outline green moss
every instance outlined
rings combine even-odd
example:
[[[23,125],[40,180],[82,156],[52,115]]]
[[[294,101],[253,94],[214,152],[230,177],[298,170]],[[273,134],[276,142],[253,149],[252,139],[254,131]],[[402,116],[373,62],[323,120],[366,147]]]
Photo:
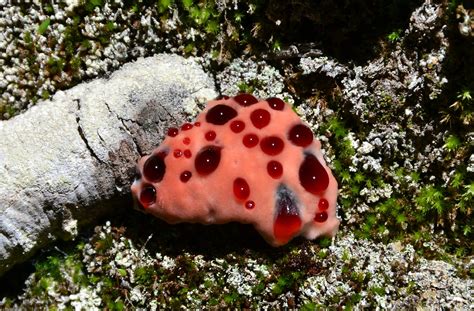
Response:
[[[458,149],[461,145],[461,142],[459,138],[455,135],[451,135],[446,138],[445,143],[443,147],[444,148],[449,151],[454,151]]]
[[[49,26],[51,21],[49,18],[47,18],[39,25],[37,30],[38,34],[43,35],[45,33]]]
[[[273,294],[275,295],[279,295],[290,290],[296,286],[301,279],[304,274],[300,271],[296,271],[291,273],[282,275],[278,277],[277,282],[273,285],[272,290]]]

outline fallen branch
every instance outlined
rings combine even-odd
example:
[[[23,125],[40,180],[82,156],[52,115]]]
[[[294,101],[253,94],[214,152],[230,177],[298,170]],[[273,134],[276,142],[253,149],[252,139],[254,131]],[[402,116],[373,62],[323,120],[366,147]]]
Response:
[[[98,217],[114,211],[121,206],[129,206],[129,187],[134,174],[136,161],[141,155],[149,152],[161,141],[167,128],[182,123],[198,99],[207,100],[216,96],[213,81],[194,61],[171,55],[160,55],[125,65],[106,79],[100,79],[79,85],[67,91],[57,93],[51,101],[42,102],[23,114],[7,121],[0,122],[0,276],[14,264],[26,260],[37,250],[59,238],[66,239],[76,236],[79,225],[91,223]]]

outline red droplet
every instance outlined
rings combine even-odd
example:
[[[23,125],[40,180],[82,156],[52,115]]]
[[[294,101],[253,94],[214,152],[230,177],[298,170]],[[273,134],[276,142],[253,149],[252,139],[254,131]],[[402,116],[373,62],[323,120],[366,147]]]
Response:
[[[275,208],[277,212],[274,224],[274,235],[277,240],[282,243],[285,243],[298,233],[301,227],[302,222],[299,216],[299,212],[295,195],[292,191],[283,184],[281,184],[277,189],[276,195],[276,199]]]
[[[253,209],[255,206],[255,205],[254,201],[250,200],[249,200],[245,202],[245,208],[249,209]]]
[[[192,157],[192,153],[189,149],[185,149],[183,153],[186,158],[190,158]]]
[[[284,144],[283,140],[278,137],[274,136],[270,136],[263,138],[260,143],[260,146],[263,152],[271,156],[276,155],[282,152],[284,148]]]
[[[225,95],[220,95],[215,99],[217,100],[224,99],[225,100],[229,99],[229,96]]]
[[[314,221],[319,222],[324,222],[328,219],[328,215],[324,210],[323,212],[317,213],[315,214]]]
[[[234,180],[233,187],[233,192],[237,199],[241,200],[245,200],[249,197],[250,193],[250,189],[248,184],[245,179],[239,177]]]
[[[195,121],[194,126],[199,127],[201,126],[201,123],[200,122],[196,122]]]
[[[206,121],[209,123],[217,125],[222,125],[226,123],[230,120],[237,116],[237,111],[229,106],[221,104],[215,106],[208,111],[206,115]]]
[[[142,206],[145,208],[153,204],[156,200],[156,192],[155,188],[151,185],[145,185],[141,191],[140,194],[139,200]]]
[[[174,137],[178,135],[179,131],[177,128],[171,127],[173,128],[169,128],[167,132],[167,135],[171,137]]]
[[[258,136],[254,134],[246,134],[243,138],[243,143],[246,147],[251,148],[255,147],[258,144],[259,140]]]
[[[318,194],[323,191],[328,187],[329,181],[329,177],[325,169],[314,155],[308,153],[300,167],[299,172],[299,177],[301,185],[309,192],[313,194]]]
[[[291,214],[281,213],[276,218],[274,225],[274,235],[277,240],[282,243],[286,243],[288,241],[297,233],[298,233],[301,227],[301,220],[299,216]]]
[[[321,198],[318,204],[318,208],[321,210],[325,210],[328,209],[329,205],[328,201],[326,199],[322,198]]]
[[[177,158],[181,157],[182,155],[182,151],[179,149],[175,149],[173,153],[174,157]]]
[[[263,109],[257,109],[251,113],[250,118],[252,122],[252,123],[256,128],[260,129],[266,126],[270,123],[270,113],[267,111]]]
[[[216,138],[216,134],[215,131],[211,131],[213,130],[206,132],[205,136],[206,140],[211,141],[215,139]]]
[[[163,178],[166,171],[166,166],[164,161],[165,153],[160,153],[155,155],[151,155],[146,161],[143,168],[143,173],[146,178],[147,179],[151,182],[160,182]]]
[[[239,120],[235,120],[231,122],[230,126],[231,130],[235,133],[239,133],[243,131],[245,128],[245,123],[243,121]]]
[[[283,110],[285,106],[285,102],[282,100],[278,98],[274,97],[270,98],[269,97],[266,101],[268,102],[268,104],[272,109],[281,111],[282,110]]]
[[[206,146],[201,149],[198,153],[195,158],[195,166],[196,170],[200,175],[205,176],[210,174],[217,169],[220,161],[221,155],[221,148],[215,146],[209,145],[211,146]]]
[[[189,145],[191,143],[191,139],[189,137],[185,137],[183,140],[183,142],[185,145]]]
[[[240,94],[236,96],[235,95],[234,100],[237,102],[242,106],[246,107],[254,104],[258,102],[258,100],[253,96],[249,94]]]
[[[181,130],[186,131],[186,130],[190,130],[193,126],[193,125],[189,123],[185,123],[181,126]]]
[[[283,168],[280,162],[271,160],[273,161],[269,161],[267,165],[267,171],[270,176],[275,179],[277,179],[281,177],[283,173]]]
[[[180,180],[184,183],[185,183],[192,177],[192,173],[189,171],[185,171],[180,174]]]
[[[294,144],[301,147],[305,147],[309,145],[313,142],[313,134],[311,130],[306,126],[302,124],[297,124],[291,128],[288,135],[288,139]]]

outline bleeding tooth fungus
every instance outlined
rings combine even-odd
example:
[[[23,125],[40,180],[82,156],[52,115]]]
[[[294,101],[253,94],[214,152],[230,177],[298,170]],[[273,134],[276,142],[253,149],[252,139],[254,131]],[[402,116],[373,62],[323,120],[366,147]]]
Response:
[[[132,192],[145,211],[172,223],[182,222],[223,223],[234,221],[253,224],[266,240],[274,246],[283,245],[299,234],[311,240],[321,235],[334,236],[339,226],[339,221],[336,214],[337,182],[324,161],[320,148],[320,143],[314,136],[310,128],[301,121],[288,104],[277,98],[258,100],[250,94],[240,94],[233,98],[225,96],[210,102],[194,123],[188,123],[169,129],[163,142],[152,154],[139,160],[138,167],[141,177],[132,185]]]

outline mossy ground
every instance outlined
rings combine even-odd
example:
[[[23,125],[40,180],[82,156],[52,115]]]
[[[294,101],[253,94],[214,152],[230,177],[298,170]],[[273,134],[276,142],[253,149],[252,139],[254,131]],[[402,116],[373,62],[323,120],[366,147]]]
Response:
[[[65,243],[43,253],[34,263],[34,271],[26,282],[26,290],[18,299],[13,296],[3,302],[4,309],[11,307],[61,309],[79,306],[84,309],[99,307],[114,310],[131,309],[140,307],[155,308],[226,308],[230,307],[255,309],[264,306],[312,309],[320,307],[350,308],[361,303],[368,307],[380,306],[380,299],[392,305],[397,302],[402,306],[429,305],[429,298],[420,298],[428,288],[407,276],[423,272],[419,267],[422,257],[418,256],[412,247],[403,247],[399,242],[388,246],[358,240],[344,230],[335,241],[325,238],[312,241],[297,239],[284,247],[272,248],[249,226],[238,224],[215,226],[192,225],[186,224],[171,226],[161,221],[135,211],[114,218],[84,235],[75,243]],[[473,267],[445,253],[446,258],[452,261],[457,270],[452,272],[449,282],[448,293],[454,296],[459,295],[459,289],[453,286],[472,273]],[[438,275],[437,281],[443,283],[445,277]]]
[[[121,9],[129,15],[127,20],[102,22],[94,37],[84,36],[83,30],[90,17],[97,17],[109,3],[101,0],[88,0],[73,10],[70,22],[62,33],[63,40],[56,40],[52,30],[54,23],[48,17],[39,22],[35,32],[26,30],[17,45],[28,66],[16,88],[25,90],[29,104],[51,97],[51,87],[42,88],[50,79],[54,90],[67,89],[85,79],[107,74],[106,68],[90,73],[84,58],[110,46],[112,36],[130,28],[134,44],[142,44],[145,56],[160,52],[173,52],[188,56],[199,56],[212,75],[218,75],[236,57],[258,61],[264,56],[267,66],[277,70],[284,78],[283,92],[295,102],[295,111],[309,111],[317,108],[322,113],[316,131],[322,138],[340,187],[341,240],[353,233],[355,244],[363,240],[388,244],[412,245],[418,258],[440,259],[455,264],[459,278],[473,278],[474,223],[472,215],[474,205],[473,138],[472,133],[474,100],[472,39],[459,35],[455,13],[458,2],[442,5],[443,18],[450,45],[440,73],[449,79],[436,97],[408,98],[375,95],[366,97],[366,116],[394,129],[380,136],[387,139],[395,134],[411,143],[413,150],[398,142],[400,148],[391,152],[378,148],[367,155],[380,157],[381,173],[361,168],[350,171],[355,159],[368,158],[355,145],[370,141],[374,124],[365,124],[352,113],[337,81],[317,74],[303,75],[298,65],[298,54],[287,57],[281,53],[293,44],[310,54],[315,46],[343,64],[365,64],[376,55],[389,56],[397,48],[429,52],[431,41],[419,47],[411,35],[405,36],[409,15],[421,2],[408,3],[380,13],[385,6],[376,1],[374,8],[354,17],[354,7],[361,1],[354,1],[339,9],[322,5],[319,9],[333,17],[321,22],[315,12],[305,9],[319,5],[302,1],[298,11],[291,2],[270,8],[271,1],[252,1],[236,6],[228,2],[162,0],[135,2],[125,1]],[[322,306],[349,307],[365,301],[372,307],[381,305],[380,298],[400,299],[424,294],[417,283],[400,277],[418,263],[418,259],[409,259],[410,268],[399,266],[393,268],[399,277],[389,281],[389,274],[368,275],[367,269],[354,270],[357,260],[328,248],[330,241],[323,239],[312,243],[298,238],[287,246],[275,249],[268,246],[251,227],[235,224],[209,227],[194,225],[171,226],[131,211],[130,216],[113,218],[111,227],[86,234],[76,242],[58,245],[34,259],[34,267],[28,264],[14,271],[33,272],[23,297],[25,306],[56,307],[61,295],[63,306],[73,307],[82,294],[91,298],[90,305],[117,309],[130,308],[154,301],[157,307],[193,306],[255,308],[264,303],[314,309]],[[329,276],[327,262],[333,262],[341,282],[335,292],[326,294],[321,300],[303,295],[301,291],[312,286],[307,281]],[[161,43],[140,41],[146,32],[141,27],[141,12],[151,11],[158,23],[152,27]],[[263,81],[256,79],[236,82],[241,91],[254,92],[267,87]],[[10,117],[24,109],[0,99],[0,114]],[[38,38],[46,38],[51,52],[43,66],[39,66],[37,56],[45,51]],[[426,156],[437,155],[424,171],[417,165],[416,153]],[[371,202],[362,193],[382,191],[386,189],[391,194]],[[16,293],[8,293],[5,286],[4,308],[19,302]],[[416,130],[429,122],[436,125],[429,135],[419,136]],[[395,289],[391,294],[380,284],[369,283],[378,276]],[[397,107],[417,111],[413,117],[401,118]],[[130,255],[130,267],[117,258],[118,250]],[[56,13],[51,4],[42,3],[45,18]],[[309,25],[321,31],[306,36],[300,31]],[[138,57],[127,54],[116,66]],[[24,83],[32,77],[41,77],[34,85]],[[356,210],[362,203],[367,206],[361,213]],[[124,265],[109,266],[116,260]],[[406,303],[412,306],[427,300]],[[311,115],[303,115],[312,124]],[[137,257],[149,258],[142,263]],[[27,13],[27,4],[21,9]]]

